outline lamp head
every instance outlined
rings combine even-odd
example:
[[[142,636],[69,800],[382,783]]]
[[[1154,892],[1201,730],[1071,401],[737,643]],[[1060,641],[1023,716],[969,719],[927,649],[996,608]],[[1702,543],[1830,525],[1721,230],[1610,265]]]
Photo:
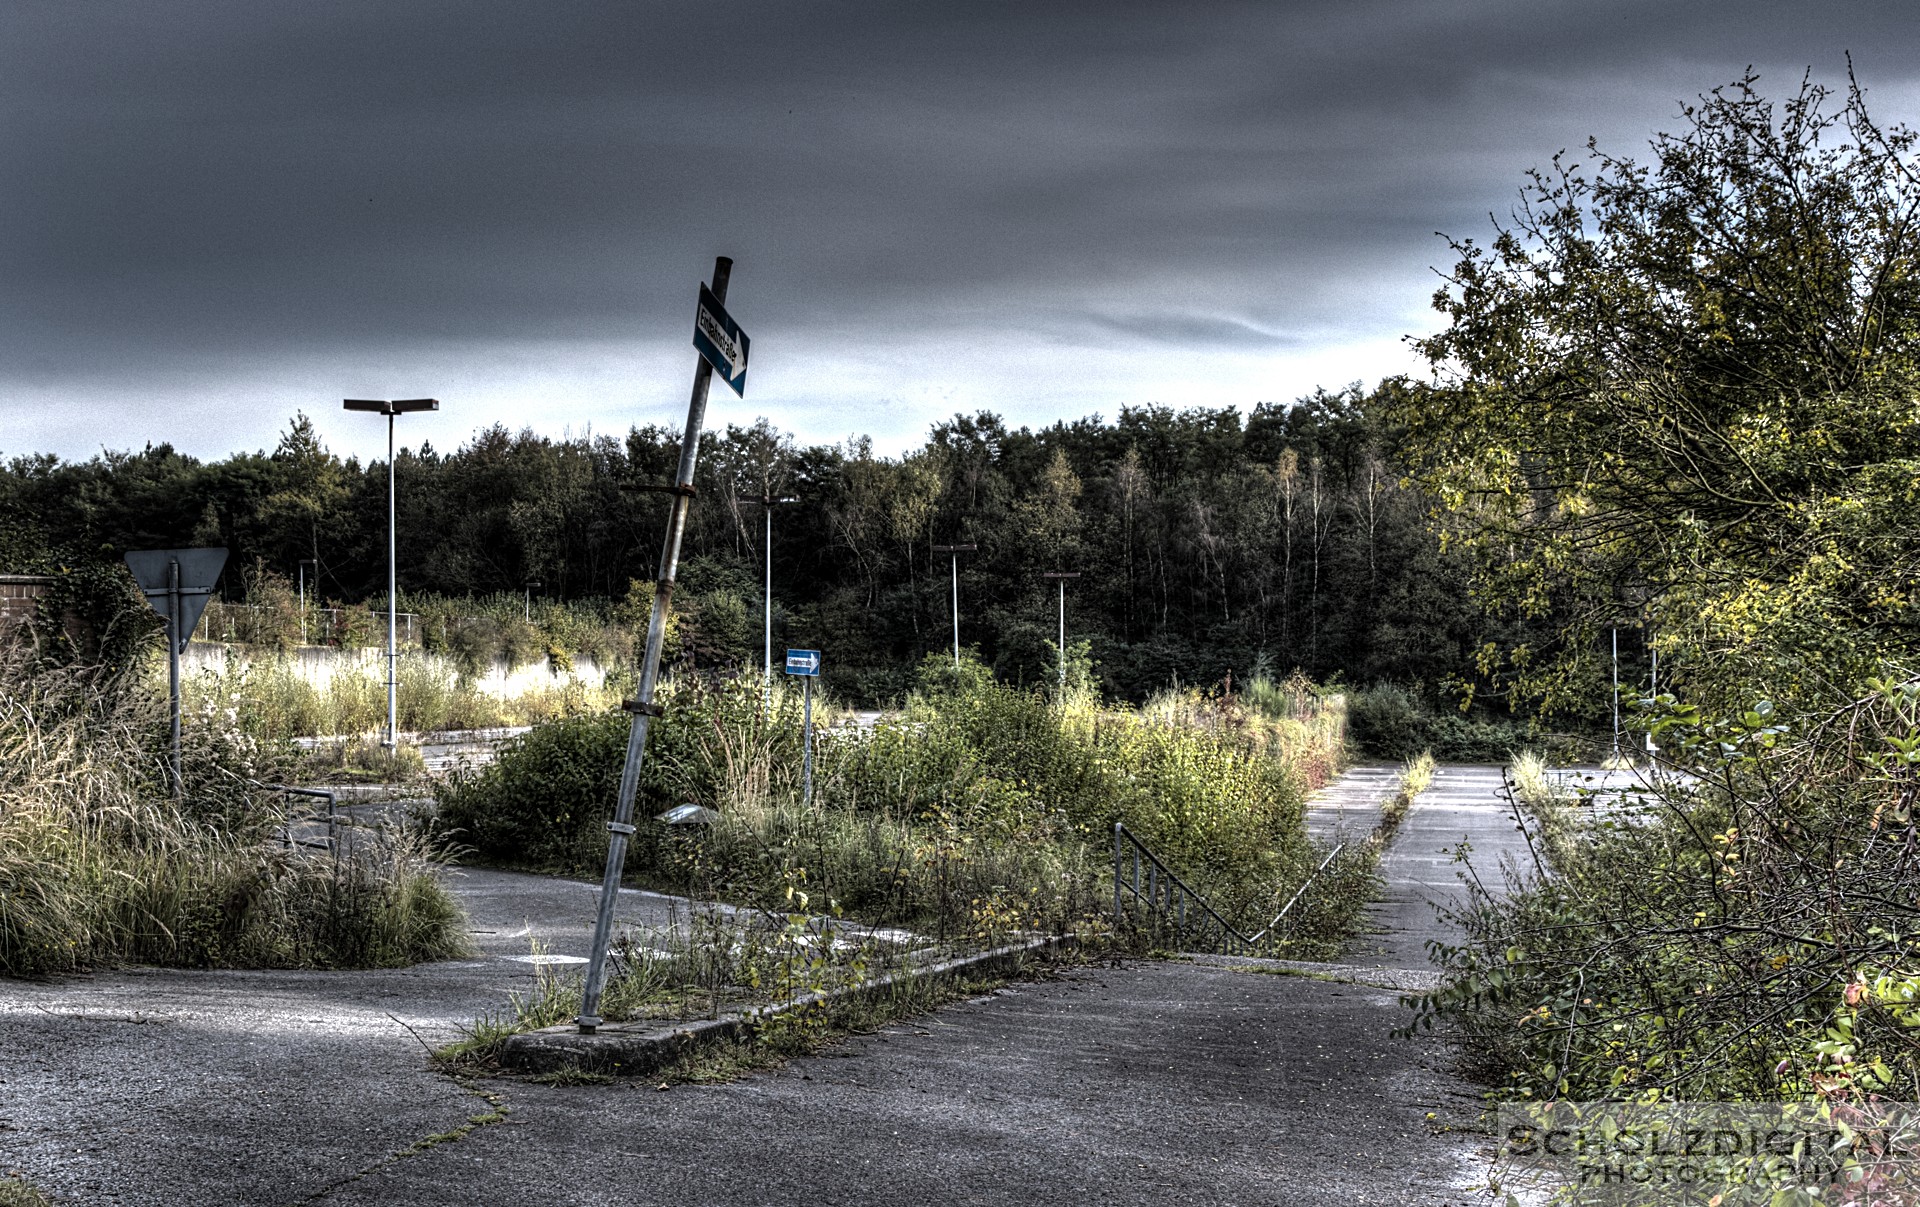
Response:
[[[434,399],[378,400],[349,399],[342,401],[345,410],[377,413],[391,416],[399,414],[439,410],[439,401]]]

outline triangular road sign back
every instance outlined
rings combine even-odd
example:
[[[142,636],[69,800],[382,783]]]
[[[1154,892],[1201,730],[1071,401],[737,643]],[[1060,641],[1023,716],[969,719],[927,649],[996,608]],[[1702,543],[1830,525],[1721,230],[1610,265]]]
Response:
[[[124,559],[150,605],[165,620],[169,621],[178,648],[184,649],[189,635],[203,613],[228,556],[226,548],[191,548],[187,549],[131,551],[125,553]],[[177,596],[180,616],[171,615],[176,595],[172,572],[175,563],[179,568]]]

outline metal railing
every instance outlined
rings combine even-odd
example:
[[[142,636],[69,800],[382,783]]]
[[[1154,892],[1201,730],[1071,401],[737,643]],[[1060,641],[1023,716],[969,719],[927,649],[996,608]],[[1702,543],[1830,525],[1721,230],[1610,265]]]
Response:
[[[1292,908],[1304,895],[1314,880],[1344,851],[1346,844],[1344,841],[1335,846],[1307,878],[1265,928],[1250,937],[1250,941],[1256,943],[1277,929]]]
[[[262,784],[263,789],[293,796],[320,799],[326,801],[326,812],[304,816],[289,815],[285,818],[282,833],[283,845],[290,847],[296,845],[328,850],[336,850],[337,830],[340,821],[337,810],[336,794],[332,791],[275,784]],[[325,822],[328,836],[324,842],[294,836],[293,829],[297,824]]]
[[[1120,822],[1114,823],[1114,921],[1116,932],[1124,927],[1151,932],[1176,944],[1179,950],[1248,955],[1257,953],[1272,937],[1317,877],[1346,850],[1344,841],[1327,854],[1266,927],[1249,937],[1232,925]]]
[[[1114,918],[1116,931],[1124,926],[1150,930],[1176,944],[1179,950],[1217,952],[1223,954],[1253,954],[1256,942],[1236,929],[1121,823],[1114,823]]]

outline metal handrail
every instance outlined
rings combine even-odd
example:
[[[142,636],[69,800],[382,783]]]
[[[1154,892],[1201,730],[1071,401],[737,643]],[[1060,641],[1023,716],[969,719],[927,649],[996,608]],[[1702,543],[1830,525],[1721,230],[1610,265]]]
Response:
[[[335,849],[337,838],[336,830],[338,821],[336,795],[333,791],[276,784],[260,784],[261,789],[283,793],[288,795],[324,799],[327,803],[326,819],[328,836],[325,843],[294,839],[291,834],[291,822],[295,820],[320,820],[316,817],[297,819],[288,818],[289,825],[283,837],[284,844],[290,847],[295,844],[331,850]]]
[[[1333,850],[1327,855],[1265,928],[1251,937],[1251,942],[1256,942],[1269,933],[1278,925],[1315,879],[1344,849],[1346,843],[1343,841],[1335,846]]]
[[[1187,908],[1190,900],[1200,914],[1199,935],[1203,940],[1211,931],[1228,955],[1240,950],[1250,953],[1255,949],[1254,941],[1240,932],[1211,906],[1206,899],[1189,886],[1120,822],[1116,822],[1114,856],[1114,916],[1116,928],[1127,914],[1128,895],[1133,904],[1144,905],[1149,912],[1163,909],[1174,918],[1177,928],[1184,934],[1187,929]],[[1132,873],[1130,882],[1125,873],[1127,850],[1131,846]],[[1144,861],[1146,888],[1142,892],[1141,879]]]

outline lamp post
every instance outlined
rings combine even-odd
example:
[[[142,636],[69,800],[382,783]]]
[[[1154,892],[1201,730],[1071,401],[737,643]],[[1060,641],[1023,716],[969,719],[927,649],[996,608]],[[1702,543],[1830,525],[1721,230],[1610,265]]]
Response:
[[[526,580],[523,584],[523,620],[529,624],[531,618],[530,603],[531,589],[543,587],[543,580],[534,580]]]
[[[1042,578],[1057,580],[1059,589],[1059,642],[1058,646],[1059,666],[1059,684],[1063,693],[1066,683],[1066,634],[1064,612],[1064,587],[1067,579],[1080,577],[1082,572],[1043,572]]]
[[[946,552],[951,555],[952,565],[953,654],[956,671],[960,665],[959,619],[958,604],[957,557],[960,552],[975,552],[978,545],[972,544],[932,545],[933,552]]]
[[[764,645],[763,656],[764,706],[771,713],[773,680],[771,655],[772,644],[771,639],[772,618],[771,599],[772,567],[772,538],[771,519],[775,505],[792,504],[801,501],[796,497],[767,494],[745,498],[743,502],[756,503],[764,507],[765,529]]]
[[[1614,627],[1610,629],[1612,671],[1612,755],[1616,767],[1620,760],[1619,678],[1618,628]]]
[[[309,644],[308,619],[305,588],[306,568],[310,565],[314,567],[316,584],[317,589],[318,569],[317,559],[299,559],[298,564],[299,586],[299,607],[302,645]]]
[[[384,414],[389,420],[388,476],[389,480],[389,533],[388,552],[389,588],[389,627],[387,649],[387,731],[384,745],[391,750],[397,747],[397,569],[396,546],[396,487],[394,445],[396,416],[400,414],[438,410],[440,403],[434,399],[378,400],[346,399],[343,404],[345,410]]]

